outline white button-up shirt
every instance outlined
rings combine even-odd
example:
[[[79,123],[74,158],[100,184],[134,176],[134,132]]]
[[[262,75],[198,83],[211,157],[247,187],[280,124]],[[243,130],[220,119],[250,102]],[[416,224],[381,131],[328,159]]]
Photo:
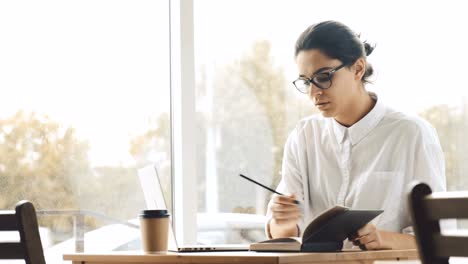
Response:
[[[315,217],[323,211],[335,205],[345,206],[354,209],[383,209],[384,213],[372,221],[378,229],[396,232],[411,231],[411,222],[408,205],[408,194],[410,183],[414,180],[425,182],[430,185],[433,191],[446,191],[444,156],[435,129],[426,121],[416,116],[409,116],[387,107],[373,95],[377,101],[374,107],[366,116],[350,127],[344,127],[331,118],[326,118],[319,114],[302,120],[290,134],[285,145],[283,161],[282,176],[278,191],[296,195],[298,200],[304,205],[304,216],[299,225],[300,231]]]

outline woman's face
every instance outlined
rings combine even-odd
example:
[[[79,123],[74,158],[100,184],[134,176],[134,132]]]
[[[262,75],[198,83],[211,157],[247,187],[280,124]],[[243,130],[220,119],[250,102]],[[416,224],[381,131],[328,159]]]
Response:
[[[354,65],[348,69],[348,65],[334,72],[331,81],[331,86],[327,89],[322,89],[311,83],[309,90],[309,96],[316,106],[325,117],[344,117],[349,113],[352,108],[354,99],[358,98],[359,92],[362,86],[361,81],[361,76],[355,73],[355,69]],[[337,59],[333,59],[327,56],[319,50],[315,49],[300,51],[296,59],[300,77],[313,78],[316,74],[329,72],[334,69],[342,65],[341,61]]]

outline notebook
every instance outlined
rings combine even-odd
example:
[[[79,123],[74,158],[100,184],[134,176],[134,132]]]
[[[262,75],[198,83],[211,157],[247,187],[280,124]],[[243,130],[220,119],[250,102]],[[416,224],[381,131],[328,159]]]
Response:
[[[341,251],[343,246],[343,241],[352,234],[383,212],[383,210],[356,210],[341,206],[335,206],[323,212],[309,223],[303,233],[302,237],[278,238],[251,244],[249,250],[258,251],[265,251],[269,252],[280,251],[324,252],[335,251]]]
[[[138,170],[138,175],[143,192],[147,209],[167,209],[166,200],[163,193],[158,174],[157,169],[155,165],[150,165]],[[180,245],[177,241],[172,226],[172,220],[169,229],[169,233],[168,250],[175,252],[198,252],[221,251],[249,251],[249,245],[224,244],[220,245]]]

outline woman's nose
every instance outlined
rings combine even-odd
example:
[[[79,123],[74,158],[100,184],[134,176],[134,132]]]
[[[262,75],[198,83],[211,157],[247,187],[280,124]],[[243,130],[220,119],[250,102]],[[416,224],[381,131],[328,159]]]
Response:
[[[312,99],[313,98],[321,94],[322,94],[323,90],[319,88],[315,85],[312,82],[309,87],[309,95]]]

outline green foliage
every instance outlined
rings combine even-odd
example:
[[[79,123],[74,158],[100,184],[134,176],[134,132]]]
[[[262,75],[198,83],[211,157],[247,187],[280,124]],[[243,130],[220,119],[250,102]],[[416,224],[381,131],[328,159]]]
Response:
[[[275,68],[273,59],[270,53],[271,49],[271,44],[267,41],[259,41],[254,44],[252,49],[249,54],[242,58],[238,66],[237,72],[242,81],[255,95],[259,104],[260,104],[268,118],[268,122],[272,131],[273,145],[271,149],[274,159],[273,182],[278,183],[280,178],[281,164],[284,143],[288,132],[286,125],[286,82],[284,72],[282,68]]]
[[[137,162],[138,166],[143,166],[148,164],[155,163],[151,159],[152,154],[157,152],[166,154],[166,158],[170,157],[171,144],[170,139],[170,117],[169,113],[163,113],[157,118],[149,123],[149,127],[146,132],[140,135],[133,137],[130,141],[130,146],[129,153],[134,157]]]
[[[0,169],[0,189],[2,194],[0,198],[0,208],[11,209],[20,200],[26,199],[32,201],[38,210],[47,209],[76,209],[78,203],[74,190],[75,177],[89,173],[89,164],[87,156],[88,146],[86,142],[78,140],[74,128],[62,128],[58,123],[51,120],[46,116],[40,116],[33,113],[26,113],[19,110],[14,116],[0,120]],[[41,224],[58,229],[70,229],[70,217],[47,217],[40,220]]]
[[[298,120],[317,112],[312,102],[309,100],[307,95],[291,96],[292,93],[296,95],[299,93],[286,79],[284,71],[281,67],[276,67],[271,52],[271,45],[269,41],[263,40],[254,43],[251,50],[242,58],[230,68],[232,72],[240,77],[244,85],[254,93],[257,99],[257,103],[262,107],[267,117],[272,132],[273,144],[271,150],[274,156],[274,167],[272,176],[274,187],[278,184],[281,177],[281,168],[284,144],[288,135]]]
[[[171,154],[170,114],[168,113],[162,113],[156,118],[150,121],[147,131],[139,135],[134,136],[130,141],[130,145],[129,152],[135,160],[137,169],[149,165],[157,165],[158,172],[165,197],[168,197],[167,205],[171,212],[171,188]],[[138,187],[134,190],[141,193],[141,188],[139,185],[136,175],[127,179],[130,179],[124,187],[127,189],[121,189],[122,192],[126,192],[138,182]],[[138,200],[133,202],[138,205]]]
[[[467,156],[468,150],[467,138],[465,136],[463,132],[468,130],[468,106],[465,101],[463,107],[457,107],[445,105],[437,105],[429,108],[419,114],[436,128],[445,157],[446,165],[446,173],[448,190],[462,190],[468,188],[468,182],[465,175],[468,170],[468,164],[465,157]]]

